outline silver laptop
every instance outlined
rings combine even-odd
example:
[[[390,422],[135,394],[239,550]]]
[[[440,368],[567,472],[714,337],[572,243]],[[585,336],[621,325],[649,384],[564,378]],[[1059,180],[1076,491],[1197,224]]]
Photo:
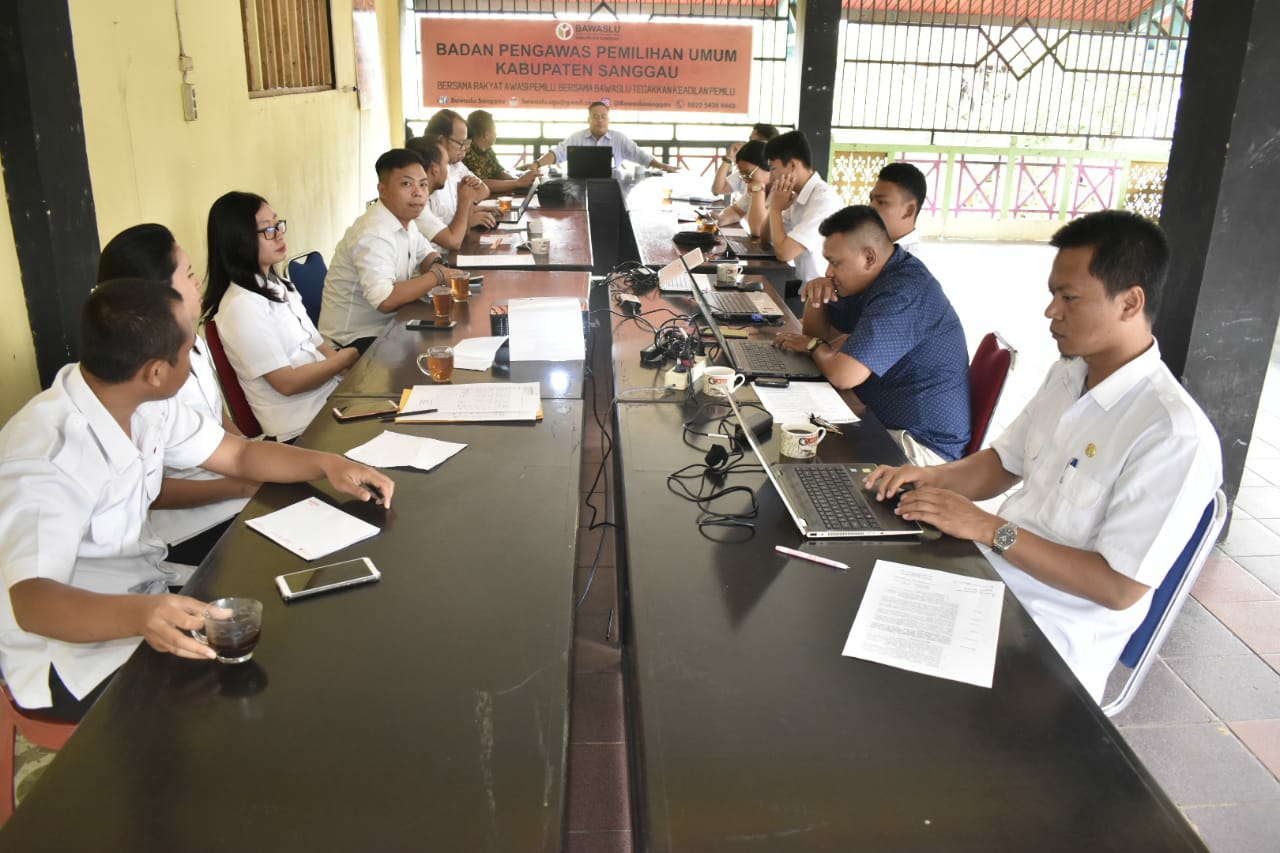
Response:
[[[531,186],[518,208],[505,213],[498,212],[495,218],[497,223],[514,223],[519,222],[526,212],[536,194]]]
[[[694,287],[693,278],[689,271],[702,265],[704,258],[702,250],[696,247],[660,269],[658,274],[659,284],[659,291],[663,293],[691,293]]]
[[[919,525],[902,519],[893,513],[894,501],[879,502],[862,485],[863,479],[877,466],[873,463],[825,463],[773,464],[768,462],[753,432],[745,422],[734,398],[730,395],[726,399],[743,434],[802,535],[811,539],[834,538],[870,538],[915,535],[923,531]]]

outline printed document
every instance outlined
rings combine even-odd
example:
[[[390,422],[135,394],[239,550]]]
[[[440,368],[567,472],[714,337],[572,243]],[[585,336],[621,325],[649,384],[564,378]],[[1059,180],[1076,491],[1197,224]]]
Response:
[[[477,422],[492,421],[533,421],[541,416],[540,382],[517,383],[494,382],[457,385],[418,385],[407,391],[400,410],[407,412],[434,409],[438,411],[429,414],[397,418],[397,423]]]
[[[572,361],[585,359],[585,345],[582,316],[582,300],[574,297],[537,297],[511,299],[508,303],[508,315],[511,361]]]
[[[990,688],[992,682],[1005,584],[998,581],[972,578],[883,560],[877,560],[842,654],[911,671]]]
[[[753,385],[762,405],[772,414],[774,423],[808,422],[813,414],[831,424],[854,423],[859,420],[832,385],[826,382],[813,382],[793,382],[784,388],[765,387],[757,383]]]

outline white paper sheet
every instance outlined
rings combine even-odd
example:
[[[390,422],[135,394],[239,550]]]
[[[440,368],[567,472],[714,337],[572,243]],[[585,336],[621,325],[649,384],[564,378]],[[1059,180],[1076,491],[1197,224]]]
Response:
[[[523,219],[517,222],[504,222],[496,224],[498,232],[514,232],[525,231],[527,228],[527,222]]]
[[[774,424],[809,421],[811,415],[817,415],[832,424],[854,423],[859,420],[832,385],[826,382],[806,382],[791,382],[788,387],[782,388],[765,387],[758,384],[753,385],[762,405],[773,415]]]
[[[535,420],[541,407],[539,382],[520,383],[494,382],[457,385],[426,385],[414,386],[402,410],[411,411],[436,408],[436,413],[402,419],[398,422],[453,422],[526,421]]]
[[[263,534],[282,546],[307,560],[313,560],[378,534],[378,528],[313,497],[268,514],[246,521],[247,526]]]
[[[536,266],[536,259],[532,254],[520,253],[517,254],[463,255],[457,255],[454,262],[455,266],[461,268],[493,268],[497,266],[507,267],[520,266]]]
[[[508,313],[511,361],[571,361],[584,359],[585,355],[581,300],[573,297],[512,298],[508,304]]]
[[[911,671],[990,688],[992,682],[1005,584],[998,581],[971,578],[879,559],[875,566],[842,654]]]
[[[346,456],[358,462],[374,467],[412,467],[430,471],[465,448],[465,444],[442,441],[426,437],[414,436],[389,431],[385,431],[373,439],[346,452]]]
[[[491,234],[482,235],[479,239],[479,244],[483,247],[491,249],[496,249],[508,246],[517,245],[520,241],[514,234],[489,233]]]
[[[720,226],[719,233],[726,237],[730,237],[747,239],[751,236],[746,229],[734,226]]]
[[[506,336],[467,338],[454,345],[454,369],[481,371],[487,370],[493,364],[497,351],[505,340]]]

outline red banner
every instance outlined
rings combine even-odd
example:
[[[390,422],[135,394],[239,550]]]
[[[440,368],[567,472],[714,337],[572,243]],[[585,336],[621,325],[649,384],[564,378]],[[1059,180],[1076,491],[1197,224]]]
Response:
[[[746,113],[750,86],[753,30],[750,24],[725,24],[563,21],[424,17],[421,21],[424,107],[478,108],[511,107],[552,108],[585,108],[591,101],[604,100],[619,109]]]

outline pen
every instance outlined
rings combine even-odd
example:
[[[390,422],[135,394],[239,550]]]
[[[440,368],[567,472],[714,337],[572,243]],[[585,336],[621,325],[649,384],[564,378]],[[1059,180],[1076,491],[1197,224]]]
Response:
[[[844,563],[814,555],[798,550],[779,545],[776,545],[775,551],[794,558],[823,565],[844,571],[848,570],[849,566]]]
[[[429,414],[437,412],[438,408],[430,408],[430,409],[391,413],[378,418],[383,422],[388,422],[396,420],[398,418],[412,416]]]

